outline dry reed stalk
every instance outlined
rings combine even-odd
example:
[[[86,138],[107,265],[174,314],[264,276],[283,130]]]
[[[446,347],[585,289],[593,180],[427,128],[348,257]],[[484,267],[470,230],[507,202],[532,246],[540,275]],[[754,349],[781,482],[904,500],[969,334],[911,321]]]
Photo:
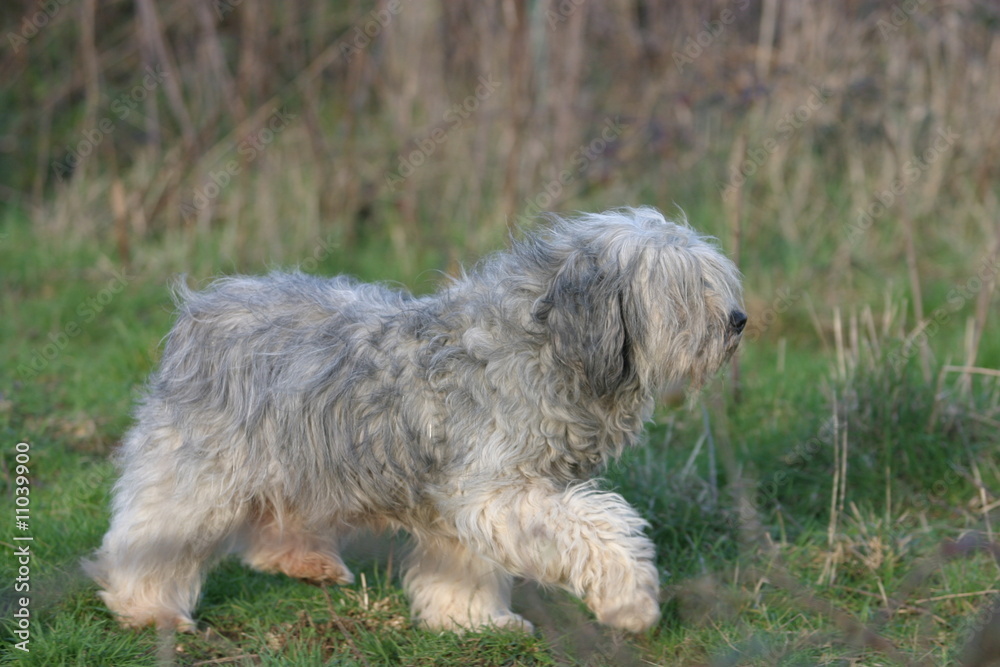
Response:
[[[865,329],[870,347],[873,360],[877,360],[882,359],[883,351],[876,328],[873,311],[870,305],[866,304],[863,308],[861,316]]]
[[[848,430],[847,420],[841,420],[840,413],[840,405],[835,391],[832,398],[833,424],[832,442],[834,457],[834,470],[830,504],[830,517],[827,530],[828,544],[829,550],[818,583],[823,584],[832,584],[836,577],[836,563],[840,558],[840,551],[837,547],[837,532],[840,514],[843,514],[846,492],[847,459],[848,455]]]
[[[100,72],[95,33],[96,27],[97,0],[84,0],[80,6],[80,43],[85,95],[84,114],[82,125],[86,128],[94,128],[97,123],[97,114],[100,101]]]
[[[532,110],[531,65],[529,31],[529,14],[526,0],[507,0],[503,5],[503,18],[508,31],[507,50],[508,74],[510,78],[508,109],[509,120],[505,142],[509,149],[505,162],[502,196],[504,216],[511,220],[517,214],[521,198],[520,177],[521,160],[528,124]]]
[[[925,433],[931,433],[936,425],[938,417],[945,404],[945,398],[943,390],[947,373],[946,370],[949,366],[945,365],[939,371],[935,387],[933,402],[932,406],[925,429]]]
[[[808,293],[805,293],[804,300],[810,322],[823,350],[828,353],[831,345],[827,339],[825,328]],[[835,317],[838,315],[835,310]]]
[[[129,216],[124,185],[118,177],[112,181],[109,193],[109,206],[114,216],[113,220],[114,232],[116,239],[119,258],[123,265],[127,268],[130,264],[131,255],[128,228],[128,220]]]
[[[917,235],[913,218],[911,200],[904,191],[902,195],[901,210],[899,221],[903,243],[908,281],[913,302],[914,317],[919,326],[926,326],[924,315],[922,284],[919,272],[918,257],[915,239]],[[893,182],[903,176],[904,165],[914,153],[913,136],[907,124],[883,120],[882,127],[890,150],[885,154],[883,183]],[[932,376],[929,344],[925,336],[919,342],[921,368],[925,382],[932,382]],[[904,77],[909,70],[905,57],[897,51],[890,51],[890,70],[895,71],[897,76]]]
[[[741,263],[742,243],[743,188],[735,188],[733,195],[728,198],[722,198],[728,224],[730,239],[730,256],[738,267]],[[745,133],[741,132],[731,148],[727,173],[733,174],[740,166],[745,158],[747,142]],[[733,400],[738,404],[742,399],[739,350],[731,358],[730,375]]]
[[[215,85],[219,89],[223,104],[227,107],[232,119],[237,123],[241,122],[247,114],[247,109],[242,97],[237,94],[237,88],[227,65],[222,45],[216,27],[216,19],[208,3],[198,0],[190,0],[191,7],[201,30],[201,44],[200,51],[203,53]]]
[[[852,372],[856,371],[863,361],[862,357],[863,353],[859,331],[857,314],[852,309],[848,321],[848,332],[850,344],[849,351],[852,369]]]
[[[995,226],[995,237],[992,250],[987,261],[994,270],[983,281],[977,296],[975,316],[966,350],[965,367],[970,368],[975,366],[981,341],[985,330],[996,285],[996,273],[1000,265],[1000,219],[998,219]],[[968,393],[971,389],[971,376],[965,374],[962,381],[962,391]]]
[[[716,445],[711,428],[711,424],[707,407],[703,403],[702,408],[702,413],[704,433],[708,445],[707,449],[708,459],[708,476],[711,507],[717,506],[719,497],[718,490],[718,472],[716,458]]]
[[[38,142],[38,149],[35,156],[35,173],[32,179],[32,199],[37,202],[42,200],[48,178],[49,165],[47,160],[51,147],[53,111],[54,104],[51,100],[42,105],[39,119]]]
[[[986,487],[978,464],[975,458],[970,457],[970,464],[973,475],[973,482],[978,492],[980,507],[980,511],[986,530],[986,538],[991,544],[994,540],[994,535],[989,511],[986,510],[990,505],[989,495]]]
[[[846,381],[848,377],[847,358],[843,336],[843,329],[840,310],[839,306],[834,308],[834,319],[833,323],[836,358],[836,368],[838,378],[842,381]]]
[[[970,366],[960,366],[946,365],[942,367],[942,372],[957,372],[965,374],[978,374],[996,377],[1000,377],[1000,370],[989,368],[981,368]]]
[[[756,52],[755,65],[757,77],[761,80],[766,80],[770,72],[772,56],[772,51],[776,29],[779,0],[763,0],[763,8],[761,14]]]
[[[164,70],[163,85],[168,105],[180,126],[182,139],[187,146],[195,146],[197,134],[192,119],[185,103],[181,86],[182,78],[178,67],[165,39],[163,29],[153,0],[136,0],[138,32],[140,43],[148,44],[157,64]]]
[[[565,24],[558,24],[558,39],[550,39],[553,43],[549,51],[549,79],[547,100],[553,125],[552,130],[552,152],[551,161],[557,171],[565,164],[574,143],[579,140],[578,105],[585,61],[585,30],[589,3],[580,3],[565,18]],[[558,2],[551,2],[549,11],[558,11]]]
[[[914,316],[917,322],[926,324],[924,316],[922,291],[918,265],[917,253],[914,238],[915,234],[912,219],[906,211],[899,220],[903,231],[906,257],[906,268],[913,300]],[[930,383],[932,379],[931,362],[931,353],[927,337],[921,337],[919,344],[921,368],[925,382]]]
[[[264,62],[268,30],[270,23],[268,14],[271,4],[255,0],[244,0],[243,10],[238,13],[239,27],[239,48],[235,87],[241,100],[246,104],[250,104],[264,96],[264,84],[269,78],[270,72]],[[288,3],[289,10],[298,14],[297,20],[289,18],[286,30],[295,31],[287,40],[294,44],[302,44],[305,40],[299,32],[302,25],[309,23],[309,19],[296,11],[301,6],[297,3]],[[300,61],[303,66],[307,61],[305,53],[300,53]],[[246,108],[241,112],[246,115]]]

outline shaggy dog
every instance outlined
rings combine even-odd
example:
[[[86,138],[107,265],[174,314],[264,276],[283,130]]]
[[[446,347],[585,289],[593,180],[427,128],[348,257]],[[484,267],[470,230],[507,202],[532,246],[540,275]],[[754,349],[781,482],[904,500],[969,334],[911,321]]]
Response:
[[[603,624],[639,633],[659,621],[658,574],[644,519],[620,496],[586,481],[639,437],[658,388],[687,381],[699,386],[734,352],[745,324],[738,270],[708,240],[648,207],[559,219],[492,257],[436,294],[424,297],[343,277],[324,279],[298,273],[222,278],[198,294],[178,286],[179,316],[120,452],[111,526],[87,571],[104,589],[100,596],[125,625],[194,629],[192,615],[207,568],[228,553],[238,553],[253,568],[313,580],[350,584],[354,578],[339,556],[338,542],[353,528],[402,529],[416,542],[403,581],[416,620],[429,628],[462,629],[486,625],[531,628],[530,623],[509,609],[512,577],[525,577],[566,589],[582,598]]]

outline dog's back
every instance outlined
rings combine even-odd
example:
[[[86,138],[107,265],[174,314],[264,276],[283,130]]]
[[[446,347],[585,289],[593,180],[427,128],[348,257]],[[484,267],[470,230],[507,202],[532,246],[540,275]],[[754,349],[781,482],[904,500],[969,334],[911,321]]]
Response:
[[[152,378],[145,408],[168,406],[172,427],[184,433],[185,444],[196,458],[219,456],[244,463],[233,470],[234,493],[250,498],[283,494],[283,502],[294,502],[301,493],[318,512],[317,493],[349,514],[355,480],[349,476],[369,474],[385,484],[382,495],[387,504],[410,505],[417,501],[399,479],[414,479],[416,466],[427,468],[396,451],[390,456],[385,447],[406,435],[397,431],[409,427],[401,417],[402,389],[419,392],[418,366],[399,363],[407,355],[403,338],[388,330],[400,325],[400,312],[414,299],[407,293],[343,277],[319,278],[297,273],[273,273],[265,277],[237,277],[221,279],[200,293],[178,288],[179,318],[169,335],[159,369]],[[408,384],[385,384],[385,373],[394,367],[413,376]],[[150,423],[139,414],[139,428]],[[359,414],[358,406],[369,406],[366,414]],[[364,495],[368,503],[373,495],[369,487]]]

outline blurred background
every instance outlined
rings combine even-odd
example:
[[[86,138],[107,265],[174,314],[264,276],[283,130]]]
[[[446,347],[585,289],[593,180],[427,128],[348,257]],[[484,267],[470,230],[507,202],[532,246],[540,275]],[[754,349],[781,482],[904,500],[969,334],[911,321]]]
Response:
[[[62,2],[5,2],[0,168],[3,203],[29,218],[40,237],[113,243],[118,262],[208,273],[303,261],[321,246],[325,270],[382,273],[359,264],[373,245],[400,279],[429,266],[448,269],[504,242],[506,231],[545,210],[601,209],[640,202],[687,214],[695,225],[717,235],[747,273],[751,313],[767,307],[782,287],[827,304],[882,297],[884,289],[908,299],[915,315],[940,286],[961,278],[996,251],[1000,141],[1000,3],[985,0],[801,2],[775,0],[643,1],[363,2],[227,0]],[[186,245],[190,251],[155,259],[168,244]]]
[[[999,586],[990,558],[920,598],[906,573],[948,539],[965,546],[948,552],[972,556],[996,550],[991,523],[1000,507],[1000,336],[995,279],[1000,268],[1000,3],[997,0],[11,0],[0,6],[0,420],[9,436],[52,443],[50,471],[94,464],[97,475],[79,483],[79,505],[91,512],[81,543],[66,548],[73,558],[98,540],[111,471],[104,459],[127,424],[134,390],[154,365],[171,319],[167,283],[179,272],[199,284],[218,274],[299,266],[303,271],[399,282],[418,293],[435,289],[442,272],[453,274],[538,221],[540,213],[653,205],[715,236],[743,270],[750,323],[723,395],[707,401],[704,411],[664,411],[648,445],[610,474],[652,522],[654,538],[670,557],[682,621],[721,617],[718,604],[760,611],[757,593],[696,577],[730,567],[747,524],[783,544],[818,592],[840,600],[855,594],[831,588],[837,581],[865,591],[852,599],[861,620],[882,599],[887,610],[933,606],[931,627],[896,626],[906,650],[951,661],[984,597],[950,597],[955,591],[994,590]],[[809,617],[794,586],[785,586],[788,607]],[[751,488],[749,506],[725,489]],[[783,633],[779,621],[751,629]],[[984,541],[960,542],[966,530]]]

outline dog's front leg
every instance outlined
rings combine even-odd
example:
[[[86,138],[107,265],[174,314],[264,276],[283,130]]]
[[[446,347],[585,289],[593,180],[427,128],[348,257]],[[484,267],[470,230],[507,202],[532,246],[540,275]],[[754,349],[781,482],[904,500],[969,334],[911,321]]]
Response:
[[[485,557],[498,563],[513,574],[566,588],[583,599],[601,623],[635,632],[643,631],[656,623],[660,616],[658,600],[658,574],[654,564],[654,545],[642,532],[646,523],[619,494],[599,491],[586,484],[559,490],[546,481],[519,480],[476,495],[474,501],[465,495],[463,506],[454,513],[460,539]]]
[[[419,541],[409,559],[404,585],[410,599],[414,618],[421,624],[432,629],[444,629],[460,631],[488,626],[520,628],[531,632],[532,624],[511,611],[510,604],[512,576],[494,563],[487,561],[453,538],[425,537]]]

